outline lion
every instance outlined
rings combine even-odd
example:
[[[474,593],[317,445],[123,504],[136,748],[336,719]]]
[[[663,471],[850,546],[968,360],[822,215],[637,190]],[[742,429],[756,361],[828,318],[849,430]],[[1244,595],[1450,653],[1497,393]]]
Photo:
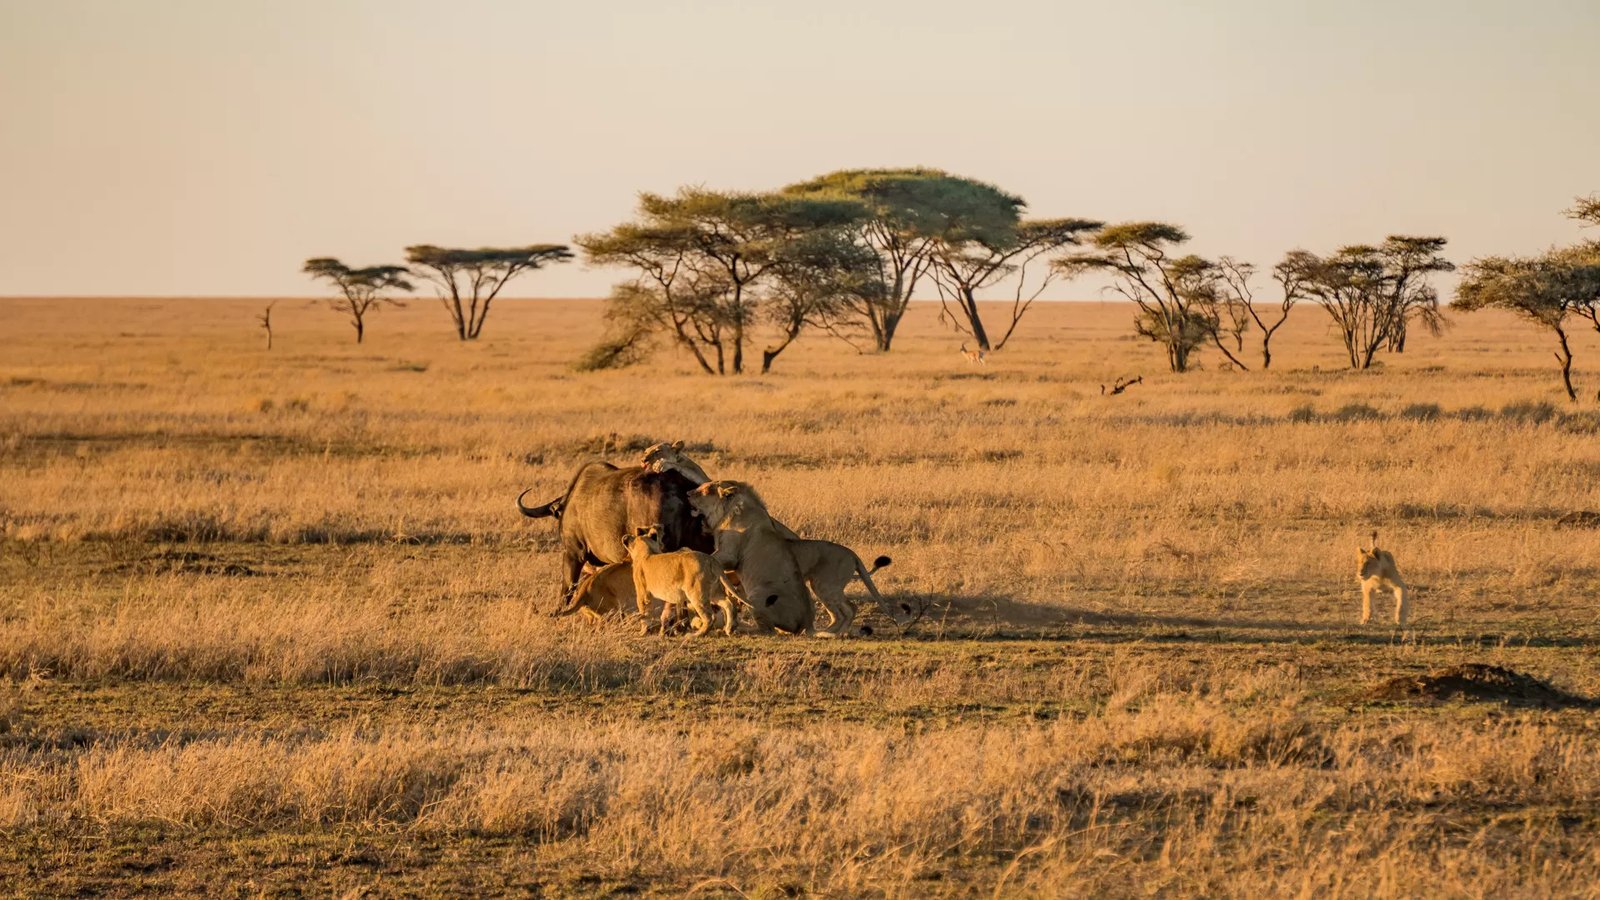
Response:
[[[845,589],[853,579],[860,577],[867,590],[883,611],[897,624],[906,625],[915,618],[915,611],[903,602],[897,608],[882,597],[871,578],[871,573],[892,563],[889,557],[880,555],[870,569],[851,548],[831,541],[789,538],[767,511],[765,504],[753,488],[743,483],[724,481],[705,484],[691,495],[690,502],[717,528],[719,549],[723,547],[721,523],[734,519],[771,526],[772,532],[783,538],[812,600],[828,614],[830,625],[819,634],[830,636],[852,633],[853,621],[858,611],[857,604],[846,596]],[[760,596],[758,590],[750,592],[750,596]],[[760,608],[751,602],[752,609]]]
[[[685,445],[683,440],[669,442],[661,442],[648,447],[641,456],[640,463],[643,468],[658,473],[669,471],[676,471],[697,486],[712,480],[702,468],[682,452]]]
[[[1395,624],[1402,627],[1406,624],[1409,613],[1410,601],[1408,587],[1398,572],[1393,553],[1378,548],[1377,531],[1373,531],[1371,549],[1359,548],[1357,557],[1358,567],[1357,575],[1362,591],[1362,625],[1368,624],[1372,613],[1371,602],[1373,592],[1381,588],[1392,590],[1396,599]]]
[[[624,543],[630,553],[636,602],[641,614],[646,614],[653,598],[664,603],[660,621],[662,633],[667,631],[684,606],[693,613],[692,633],[698,637],[707,634],[712,626],[711,605],[720,607],[725,616],[724,632],[731,636],[736,620],[735,604],[725,591],[718,590],[722,585],[722,566],[709,555],[688,549],[662,553],[659,526],[636,529],[634,534],[625,536]]]
[[[871,633],[867,628],[852,633],[852,623],[858,612],[858,605],[845,594],[845,589],[856,577],[860,578],[868,593],[886,615],[898,625],[905,626],[915,620],[916,614],[909,604],[902,602],[897,608],[879,593],[870,575],[893,562],[889,556],[879,555],[869,569],[853,550],[834,541],[793,539],[789,543],[803,577],[815,601],[823,607],[830,620],[826,634]]]
[[[712,555],[718,565],[735,571],[757,624],[764,629],[775,629],[794,634],[813,635],[815,610],[789,540],[778,530],[765,507],[747,484],[729,481],[713,481],[702,485],[689,494],[689,502],[714,534],[715,549]]]
[[[622,562],[604,566],[583,576],[577,584],[569,601],[551,616],[562,617],[580,613],[592,621],[599,621],[608,616],[626,615],[636,596],[631,562]]]

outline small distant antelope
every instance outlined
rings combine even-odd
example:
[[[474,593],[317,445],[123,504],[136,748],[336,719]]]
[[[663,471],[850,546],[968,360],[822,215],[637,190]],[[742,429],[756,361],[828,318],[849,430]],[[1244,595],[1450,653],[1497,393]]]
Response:
[[[1371,617],[1371,602],[1373,592],[1381,588],[1392,590],[1396,599],[1395,624],[1402,627],[1406,624],[1410,607],[1408,587],[1399,574],[1392,552],[1378,548],[1377,530],[1371,534],[1372,547],[1358,549],[1358,578],[1362,591],[1362,611],[1361,624],[1366,625]]]
[[[986,365],[986,361],[987,351],[981,349],[973,350],[969,350],[963,341],[960,351],[967,362]]]

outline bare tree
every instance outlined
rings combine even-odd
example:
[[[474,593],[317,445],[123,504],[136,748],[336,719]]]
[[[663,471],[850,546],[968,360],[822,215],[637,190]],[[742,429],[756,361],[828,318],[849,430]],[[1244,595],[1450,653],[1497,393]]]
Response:
[[[999,221],[982,228],[954,228],[936,244],[933,252],[931,273],[941,300],[941,318],[950,321],[958,332],[972,336],[982,351],[1001,350],[1032,303],[1062,271],[1045,265],[1043,277],[1036,285],[1028,282],[1028,265],[1034,261],[1079,243],[1083,236],[1103,226],[1102,222],[1084,219],[1062,218],[1019,222],[1009,228]],[[999,340],[992,345],[977,304],[975,293],[1013,274],[1018,279],[1006,329]]]
[[[407,261],[413,274],[432,283],[442,304],[450,315],[459,340],[474,340],[479,337],[492,303],[507,283],[523,273],[572,259],[573,255],[565,244],[537,244],[511,248],[454,249],[427,245],[416,245],[406,248]]]
[[[266,332],[266,349],[270,351],[273,345],[273,336],[271,320],[271,314],[276,301],[268,303],[262,312],[258,313],[256,317],[260,327]]]
[[[1244,336],[1253,324],[1260,336],[1262,370],[1269,369],[1272,361],[1271,342],[1276,332],[1286,321],[1293,307],[1300,298],[1300,291],[1295,270],[1280,263],[1274,270],[1274,277],[1282,289],[1282,296],[1274,312],[1264,312],[1255,297],[1250,283],[1256,270],[1254,265],[1222,255],[1216,262],[1216,274],[1219,281],[1218,288],[1224,295],[1222,303],[1225,313],[1222,330],[1233,339],[1236,350],[1242,352]]]
[[[314,278],[328,281],[340,291],[340,296],[329,301],[330,308],[347,316],[355,330],[357,344],[362,343],[364,336],[364,320],[368,312],[381,305],[402,305],[400,301],[387,293],[393,290],[411,291],[413,287],[403,276],[408,273],[404,266],[384,265],[353,269],[334,258],[311,258],[304,263],[303,271]]]

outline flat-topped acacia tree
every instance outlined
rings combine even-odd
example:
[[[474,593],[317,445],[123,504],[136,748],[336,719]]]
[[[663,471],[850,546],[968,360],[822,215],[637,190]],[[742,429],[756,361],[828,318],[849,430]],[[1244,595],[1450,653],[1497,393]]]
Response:
[[[1189,371],[1191,355],[1213,335],[1215,326],[1208,309],[1216,279],[1216,265],[1193,254],[1177,256],[1177,248],[1191,238],[1179,225],[1144,220],[1107,226],[1095,233],[1092,242],[1094,250],[1053,261],[1052,266],[1070,277],[1088,271],[1104,271],[1113,275],[1113,289],[1137,305],[1139,312],[1134,324],[1138,334],[1164,346],[1170,370],[1179,373]]]
[[[459,340],[474,340],[479,337],[491,305],[506,284],[522,273],[573,259],[573,254],[565,244],[537,244],[519,247],[466,249],[443,248],[432,245],[415,245],[406,248],[406,258],[414,275],[435,285],[439,300],[452,317]]]
[[[1583,248],[1564,248],[1529,258],[1485,257],[1468,263],[1452,308],[1464,312],[1493,308],[1505,309],[1552,332],[1558,342],[1556,357],[1560,366],[1563,385],[1569,400],[1576,401],[1578,397],[1572,378],[1574,356],[1567,330],[1568,320],[1575,315],[1585,315],[1600,296],[1600,255],[1584,252]]]
[[[340,297],[328,300],[331,308],[346,315],[355,331],[357,344],[363,343],[365,315],[380,305],[400,305],[400,301],[387,292],[394,291],[410,291],[414,288],[404,277],[408,272],[405,266],[383,265],[352,269],[337,259],[324,257],[306,260],[302,270],[316,279],[328,281],[340,291]],[[268,345],[270,350],[271,338],[270,326],[264,322],[263,327],[268,329]]]
[[[880,285],[847,301],[846,311],[866,324],[879,351],[888,351],[918,282],[934,265],[935,255],[954,236],[971,237],[987,236],[997,241],[1015,229],[1022,200],[991,185],[930,168],[840,170],[783,188],[785,195],[849,198],[861,204],[867,213],[853,226],[857,241],[876,257]]]
[[[578,236],[576,241],[593,264],[624,266],[635,270],[635,278],[614,291],[610,308],[619,316],[669,334],[678,345],[690,351],[703,371],[720,375],[743,372],[747,331],[761,316],[780,273],[791,271],[798,248],[810,246],[822,234],[851,227],[863,214],[861,204],[847,198],[719,191],[685,187],[672,196],[641,193],[638,218],[605,232]]]
[[[1572,316],[1584,317],[1600,332],[1600,241],[1587,241],[1574,246],[1552,249],[1533,257],[1485,257],[1467,264],[1452,309],[1468,312],[1489,308],[1505,309],[1550,330],[1557,339],[1556,359],[1560,363],[1563,386],[1570,401],[1579,399],[1572,378],[1574,356],[1566,326]],[[1571,217],[1590,224],[1600,224],[1600,197],[1579,198],[1576,206],[1566,212]]]

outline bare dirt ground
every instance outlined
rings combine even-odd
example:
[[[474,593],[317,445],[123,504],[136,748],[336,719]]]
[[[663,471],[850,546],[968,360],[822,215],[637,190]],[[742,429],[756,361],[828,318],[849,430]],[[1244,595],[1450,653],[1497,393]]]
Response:
[[[914,309],[892,354],[866,356],[815,337],[784,354],[770,377],[705,378],[666,351],[641,369],[579,376],[569,365],[600,332],[599,305],[574,301],[501,302],[478,344],[460,345],[429,303],[376,315],[360,348],[334,315],[303,300],[279,303],[271,353],[252,326],[256,300],[0,300],[0,889],[18,895],[527,893],[891,896],[1104,894],[1592,896],[1600,876],[1600,653],[1599,407],[1564,403],[1543,336],[1504,317],[1468,317],[1365,373],[1347,373],[1320,309],[1297,309],[1267,372],[1164,374],[1154,347],[1127,337],[1131,312],[1118,304],[1042,305],[986,367],[964,362],[930,306]],[[517,491],[555,497],[584,459],[628,460],[650,441],[683,438],[712,475],[751,481],[795,530],[895,558],[876,578],[886,594],[927,606],[927,616],[903,634],[873,613],[874,636],[838,641],[753,636],[683,640],[548,618],[559,583],[553,526],[516,515]],[[1374,527],[1416,590],[1411,627],[1360,626],[1354,551]],[[1576,345],[1580,382],[1593,397],[1600,340],[1588,333]],[[1142,373],[1144,382],[1112,398],[1099,385]]]

